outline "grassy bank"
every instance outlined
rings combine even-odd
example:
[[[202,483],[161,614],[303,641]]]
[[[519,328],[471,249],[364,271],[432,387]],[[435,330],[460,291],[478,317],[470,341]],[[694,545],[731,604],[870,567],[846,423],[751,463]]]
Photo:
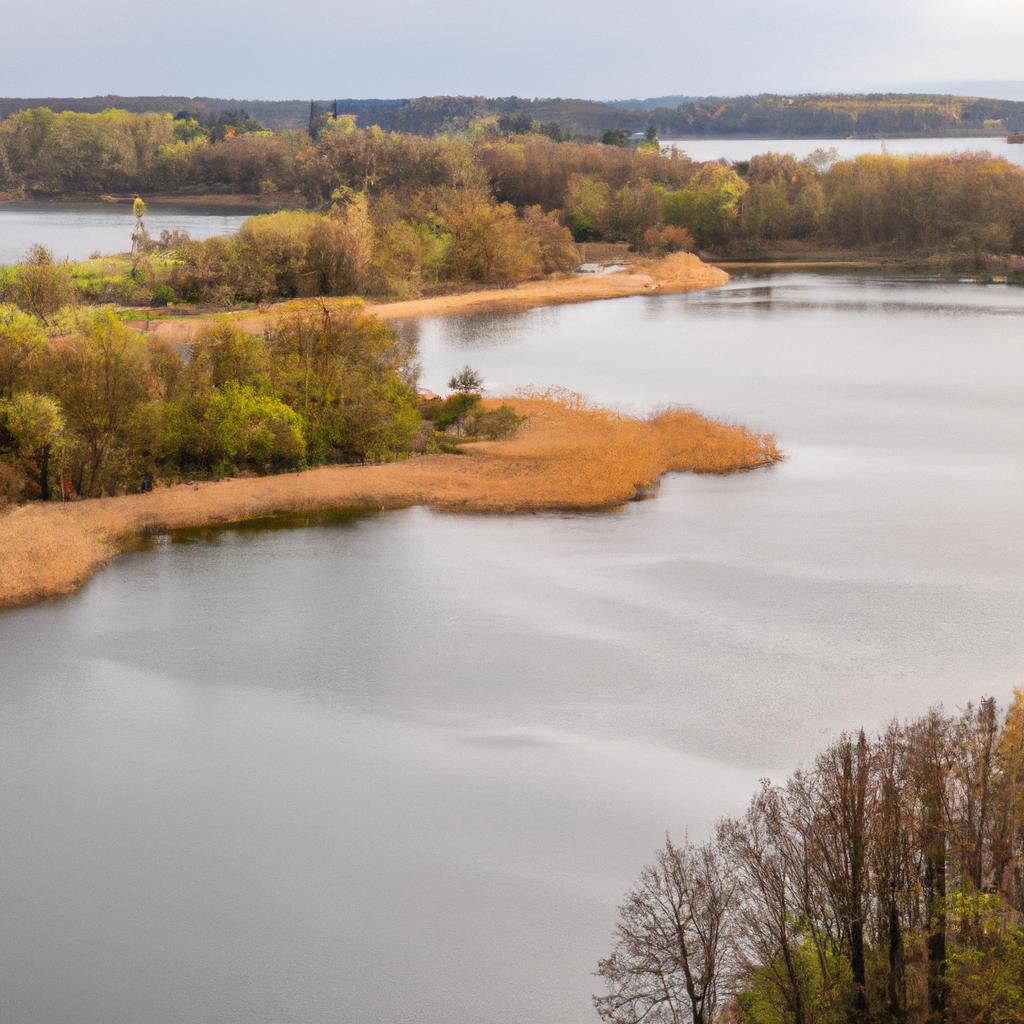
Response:
[[[516,311],[531,308],[647,294],[677,292],[713,287],[728,282],[729,276],[723,269],[704,263],[697,255],[681,252],[659,259],[637,260],[620,271],[601,275],[579,274],[552,277],[503,288],[483,288],[396,302],[368,303],[368,310],[387,320],[409,319],[465,313]],[[131,325],[172,343],[188,343],[199,329],[225,314],[206,314],[173,317],[165,309],[125,321]],[[287,315],[324,304],[329,307],[349,299],[329,299],[297,299],[273,304],[258,312],[244,311],[230,314],[241,328],[257,334]]]
[[[781,458],[773,437],[708,419],[688,410],[669,410],[642,421],[591,406],[571,393],[551,393],[503,400],[529,419],[514,439],[468,445],[463,454],[427,456],[390,464],[320,468],[300,473],[159,488],[152,493],[59,504],[30,504],[0,516],[0,607],[22,604],[73,591],[101,566],[142,535],[173,529],[241,521],[285,513],[348,508],[396,508],[420,504],[444,510],[507,512],[601,509],[622,504],[656,484],[662,474],[672,471],[728,473],[766,466]]]

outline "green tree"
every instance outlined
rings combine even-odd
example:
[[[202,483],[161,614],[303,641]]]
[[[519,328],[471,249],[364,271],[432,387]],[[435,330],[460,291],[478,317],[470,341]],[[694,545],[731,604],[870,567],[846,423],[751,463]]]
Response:
[[[705,164],[687,187],[666,194],[664,200],[664,219],[669,224],[686,227],[694,236],[699,246],[705,247],[728,239],[738,214],[739,203],[748,187],[746,182],[732,169],[723,164]]]
[[[31,375],[34,365],[38,363],[46,348],[46,337],[41,324],[36,318],[13,305],[0,304],[0,397],[12,397],[16,389],[25,387]]]
[[[269,338],[273,382],[277,394],[303,417],[310,463],[391,460],[408,451],[421,423],[416,405],[414,347],[403,342],[385,323],[365,312],[358,302],[339,309],[323,309],[319,315],[297,315],[283,322]]]
[[[463,369],[449,379],[448,386],[451,390],[463,394],[479,394],[483,391],[484,383],[482,376],[468,364]]]
[[[611,189],[606,182],[584,175],[575,175],[570,180],[565,198],[565,215],[568,226],[577,242],[601,238],[609,226],[611,202]]]
[[[191,372],[194,389],[201,393],[231,382],[258,387],[267,387],[270,377],[270,358],[265,341],[243,330],[230,320],[224,319],[201,330],[192,344]]]
[[[50,500],[50,464],[52,451],[62,442],[65,425],[64,417],[59,404],[52,397],[21,391],[15,393],[11,398],[0,400],[0,422],[13,441],[21,458],[30,464],[37,481],[41,500]]]
[[[206,403],[199,429],[200,456],[206,465],[216,468],[248,468],[265,472],[296,468],[305,462],[306,446],[301,417],[277,398],[252,386],[229,381],[212,391]]]

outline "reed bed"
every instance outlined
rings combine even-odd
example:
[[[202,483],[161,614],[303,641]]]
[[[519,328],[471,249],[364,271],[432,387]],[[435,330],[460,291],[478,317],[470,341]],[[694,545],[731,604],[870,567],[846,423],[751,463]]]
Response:
[[[430,455],[383,465],[323,467],[293,474],[175,485],[147,493],[74,502],[23,505],[0,516],[0,607],[23,604],[75,590],[99,567],[142,536],[175,529],[238,522],[281,514],[349,508],[389,509],[419,504],[452,511],[505,512],[600,509],[617,506],[651,489],[665,472],[730,473],[769,465],[781,459],[773,437],[706,418],[691,410],[669,409],[642,420],[589,405],[583,398],[568,391],[547,391],[487,402],[491,407],[505,401],[528,419],[513,439],[467,445],[461,454]]]

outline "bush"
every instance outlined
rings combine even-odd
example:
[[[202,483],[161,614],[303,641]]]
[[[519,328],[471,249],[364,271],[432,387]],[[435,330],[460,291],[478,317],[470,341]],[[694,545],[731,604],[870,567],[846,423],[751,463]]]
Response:
[[[466,432],[469,436],[490,440],[498,440],[512,436],[524,422],[525,417],[518,415],[513,408],[507,405],[503,405],[495,409],[476,409],[468,416],[465,428]]]
[[[481,399],[480,394],[473,392],[458,392],[443,400],[439,399],[425,404],[420,411],[424,419],[433,422],[435,429],[445,431],[452,427],[461,426],[462,422],[466,416],[480,405]]]
[[[687,228],[670,225],[662,226],[648,229],[644,234],[643,241],[643,251],[658,255],[663,255],[671,252],[684,251],[693,251],[696,244],[692,235]]]
[[[153,286],[152,299],[152,304],[157,307],[164,307],[176,301],[176,295],[174,289],[168,284],[164,282],[159,282]]]

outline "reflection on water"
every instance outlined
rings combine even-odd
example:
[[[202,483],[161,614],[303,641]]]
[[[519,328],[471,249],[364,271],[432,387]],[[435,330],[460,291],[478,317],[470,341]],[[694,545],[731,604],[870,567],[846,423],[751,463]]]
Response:
[[[775,469],[733,477],[669,477],[657,498],[608,515],[455,516],[414,509],[286,530],[221,531],[125,556],[71,598],[0,616],[0,901],[0,1019],[64,1022],[215,1020],[589,1022],[593,963],[608,947],[616,902],[667,829],[700,835],[719,814],[740,808],[760,773],[784,774],[837,729],[990,693],[1004,699],[1022,678],[1024,594],[1024,417],[1022,413],[1024,290],[916,281],[793,275],[736,280],[723,290],[420,323],[425,384],[436,389],[467,360],[497,388],[563,383],[635,411],[677,400],[778,433],[789,460]]]
[[[82,260],[95,253],[106,255],[130,250],[134,220],[130,203],[115,204],[52,202],[20,203],[0,203],[0,264],[19,262],[32,245],[41,244],[50,249],[58,260]],[[234,207],[154,205],[149,207],[145,220],[151,236],[158,239],[162,231],[186,232],[196,239],[237,232],[246,217],[259,211]]]

